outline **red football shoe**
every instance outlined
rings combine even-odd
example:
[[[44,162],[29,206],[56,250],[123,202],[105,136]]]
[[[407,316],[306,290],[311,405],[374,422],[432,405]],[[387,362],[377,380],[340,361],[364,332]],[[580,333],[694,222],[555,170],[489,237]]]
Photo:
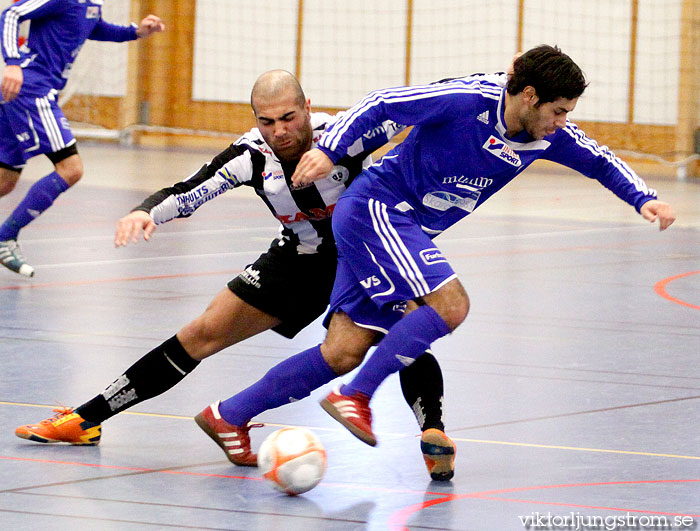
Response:
[[[362,393],[358,392],[349,396],[340,393],[340,387],[336,387],[327,397],[320,402],[322,408],[349,430],[355,436],[370,446],[374,446],[378,443],[372,431],[371,422],[371,411],[369,407],[370,397]]]
[[[216,401],[194,417],[196,423],[213,441],[223,449],[228,459],[235,465],[257,467],[257,455],[252,452],[249,434],[249,430],[254,427],[262,427],[264,424],[253,424],[249,422],[243,426],[235,426],[228,423],[221,417],[218,407],[221,401]]]

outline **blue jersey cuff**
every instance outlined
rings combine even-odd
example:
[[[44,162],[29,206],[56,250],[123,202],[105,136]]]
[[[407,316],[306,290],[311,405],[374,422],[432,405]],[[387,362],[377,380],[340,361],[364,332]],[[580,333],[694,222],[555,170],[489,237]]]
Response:
[[[339,159],[343,157],[340,155],[324,147],[320,146],[315,146],[319,149],[325,154],[326,154],[333,163],[335,165]]]
[[[641,208],[646,202],[657,199],[657,197],[653,196],[643,196],[637,203],[635,206],[636,211],[641,214]]]

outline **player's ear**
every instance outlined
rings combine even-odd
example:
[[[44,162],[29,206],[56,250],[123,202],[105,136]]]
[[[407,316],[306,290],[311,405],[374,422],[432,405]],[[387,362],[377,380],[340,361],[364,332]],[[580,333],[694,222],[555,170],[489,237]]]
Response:
[[[308,98],[305,103],[304,106],[305,111],[308,113],[312,112],[311,111],[311,107],[310,98]]]
[[[539,98],[538,97],[535,88],[531,86],[527,86],[522,90],[522,95],[524,103],[534,106],[537,102]]]

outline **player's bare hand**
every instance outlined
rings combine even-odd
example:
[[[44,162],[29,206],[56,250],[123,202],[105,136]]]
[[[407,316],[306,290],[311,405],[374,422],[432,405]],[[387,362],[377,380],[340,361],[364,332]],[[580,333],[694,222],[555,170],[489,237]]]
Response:
[[[671,225],[676,220],[674,209],[667,203],[656,200],[651,200],[643,204],[640,210],[642,216],[653,224],[658,218],[659,222],[659,230],[663,231]]]
[[[21,67],[18,65],[7,65],[4,69],[1,89],[2,99],[7,102],[11,101],[16,98],[19,93],[23,83],[23,73]]]
[[[142,233],[144,241],[148,241],[155,230],[156,226],[151,216],[146,212],[137,210],[120,219],[117,226],[114,243],[116,247],[124,246],[130,243],[137,243]]]
[[[138,27],[136,31],[137,37],[142,38],[147,37],[153,33],[157,32],[161,32],[165,30],[165,25],[157,15],[150,14],[142,20]]]
[[[302,188],[328,175],[333,170],[333,163],[329,157],[322,151],[316,148],[313,148],[304,154],[301,158],[294,173],[291,178],[294,187],[298,188]]]

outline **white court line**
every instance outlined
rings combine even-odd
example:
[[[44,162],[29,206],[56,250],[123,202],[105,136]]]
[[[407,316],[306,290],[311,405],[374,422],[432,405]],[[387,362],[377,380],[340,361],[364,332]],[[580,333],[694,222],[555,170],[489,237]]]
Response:
[[[467,242],[486,242],[513,239],[526,239],[546,237],[552,237],[571,234],[576,235],[604,233],[617,232],[650,230],[650,226],[635,226],[611,228],[583,229],[579,229],[533,233],[512,234],[493,236],[458,238],[441,238],[437,240],[438,243]]]
[[[636,231],[648,230],[649,226],[643,226],[589,229],[575,229],[569,230],[490,236],[458,238],[440,238],[437,242],[481,242],[495,241],[507,239],[536,238],[546,236],[557,236],[571,234],[590,234],[616,232],[631,230]],[[219,229],[170,232],[157,232],[151,237],[156,239],[180,237],[191,235],[204,235],[257,232],[268,229],[268,227],[258,227],[256,228],[241,228]],[[21,243],[51,243],[64,241],[75,242],[76,238],[82,241],[114,241],[114,236],[77,236],[40,239],[32,239],[22,238]],[[276,226],[271,226],[273,233],[270,238],[277,237]],[[138,243],[150,243],[140,239]],[[137,244],[129,243],[129,247]]]
[[[237,233],[258,232],[269,229],[272,231],[270,238],[274,238],[277,234],[276,230],[279,226],[269,226],[271,227],[242,228],[217,229],[189,231],[175,231],[161,232],[157,231],[150,237],[160,239],[167,238],[180,237],[190,235],[205,235],[222,234]],[[74,236],[39,239],[32,239],[22,238],[20,243],[50,243],[64,241],[75,242],[76,239],[83,241],[114,241],[114,235],[103,235],[99,236]],[[138,243],[150,243],[143,240],[141,236]],[[128,245],[135,245],[133,242]]]
[[[51,264],[38,264],[34,266],[44,269],[68,267],[81,266],[94,266],[118,264],[138,263],[190,259],[196,259],[222,257],[244,255],[256,255],[256,251],[235,251],[237,252],[200,254],[184,255],[160,256],[137,258],[110,260],[106,260],[79,262]]]
[[[43,269],[82,266],[94,266],[116,264],[138,263],[190,259],[197,259],[259,254],[259,249],[233,252],[184,255],[160,256],[137,258],[77,262],[54,264],[34,264]],[[459,238],[449,238],[437,240],[439,244],[448,243],[468,242],[485,243],[513,239],[527,239],[558,236],[570,234],[574,235],[630,231],[637,231],[648,230],[649,227],[643,226],[639,227],[629,227],[571,230],[494,236]],[[167,233],[171,236],[224,233],[235,232],[252,232],[258,229],[239,228],[235,229],[228,229],[182,232],[178,233]],[[75,241],[75,238],[57,238],[42,240],[23,240],[23,242],[55,242],[63,240]],[[108,238],[97,237],[79,238],[83,240],[99,240]],[[261,237],[267,241],[267,237]]]

